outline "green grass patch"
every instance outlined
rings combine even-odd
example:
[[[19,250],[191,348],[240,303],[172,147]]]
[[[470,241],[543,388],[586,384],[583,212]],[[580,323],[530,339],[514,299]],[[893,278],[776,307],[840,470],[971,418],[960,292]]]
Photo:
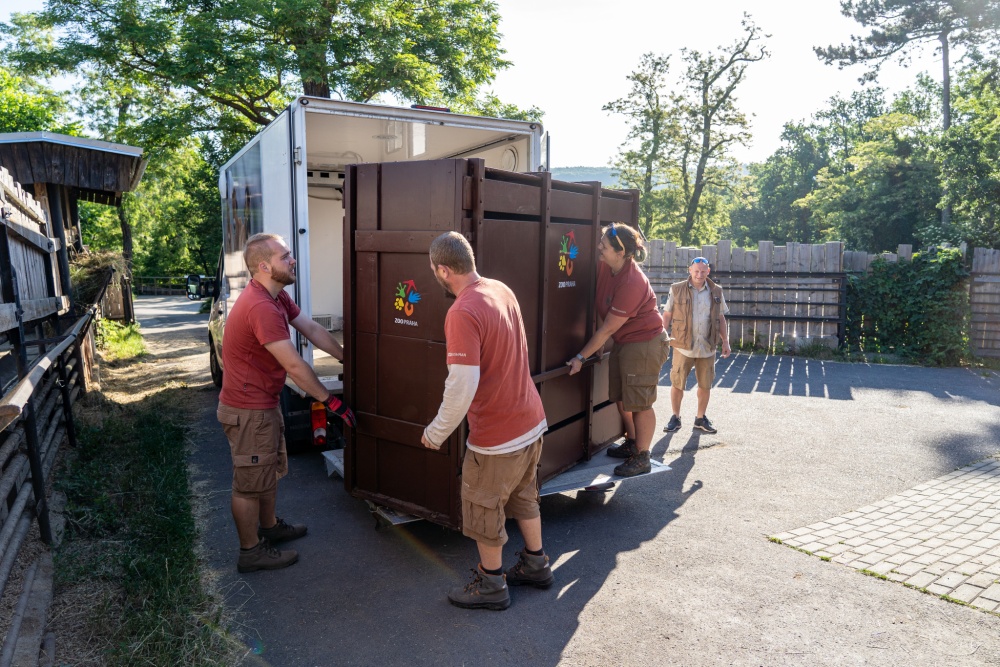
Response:
[[[211,312],[212,308],[213,298],[207,298],[201,301],[198,313],[201,314],[206,314]]]
[[[137,404],[120,405],[98,398],[96,424],[79,423],[77,448],[68,453],[65,467],[56,478],[57,488],[66,494],[67,533],[56,557],[58,586],[69,588],[98,581],[105,583],[106,599],[94,601],[91,623],[100,633],[99,648],[106,665],[227,665],[239,663],[239,647],[225,632],[222,605],[204,588],[195,551],[197,535],[189,489],[184,428],[171,407],[183,402],[179,390],[166,390]]]
[[[97,347],[114,360],[126,360],[140,357],[146,354],[146,349],[138,323],[124,325],[112,320],[100,319],[97,323]]]

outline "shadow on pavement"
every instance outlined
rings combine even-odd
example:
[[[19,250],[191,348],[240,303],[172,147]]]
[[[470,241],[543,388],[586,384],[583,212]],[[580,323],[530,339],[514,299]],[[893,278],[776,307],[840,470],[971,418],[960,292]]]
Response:
[[[1000,406],[1000,385],[963,368],[930,368],[917,366],[865,364],[827,361],[789,356],[738,353],[717,361],[715,389],[727,389],[736,394],[746,394],[758,392],[786,396],[798,396],[839,400],[854,400],[854,391],[861,389],[876,389],[896,391],[923,391],[941,399],[960,398],[985,401],[990,404]],[[669,361],[664,371],[668,376],[670,367]],[[693,375],[688,386],[693,387]]]
[[[230,609],[239,609],[237,631],[253,655],[248,662],[261,665],[368,664],[393,665],[556,665],[580,625],[580,619],[590,601],[610,583],[620,558],[657,536],[677,515],[678,510],[703,484],[687,481],[696,459],[698,436],[692,435],[667,473],[629,481],[611,493],[590,492],[544,497],[542,505],[545,548],[555,564],[556,583],[551,589],[511,588],[512,607],[501,613],[452,607],[444,596],[449,588],[467,583],[478,560],[474,543],[460,534],[424,521],[378,531],[365,503],[348,495],[340,478],[327,478],[320,453],[312,452],[291,457],[291,474],[279,487],[278,509],[280,516],[309,524],[309,535],[291,545],[300,552],[300,562],[285,570],[238,575],[235,568],[237,541],[229,510],[230,463],[227,444],[215,419],[214,392],[204,392],[205,404],[193,454],[195,487],[206,511],[202,529],[204,554]],[[507,523],[510,540],[504,550],[505,567],[511,565],[523,543],[514,521]],[[655,444],[654,453],[661,456],[671,441],[669,435]]]

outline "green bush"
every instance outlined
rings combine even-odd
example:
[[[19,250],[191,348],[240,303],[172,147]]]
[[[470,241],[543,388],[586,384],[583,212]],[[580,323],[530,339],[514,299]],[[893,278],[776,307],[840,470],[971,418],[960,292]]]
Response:
[[[139,324],[135,323],[124,325],[112,320],[100,319],[97,323],[97,346],[112,359],[119,360],[126,360],[145,355],[146,351]]]
[[[920,363],[943,366],[957,365],[969,356],[969,308],[967,279],[968,275],[961,251],[955,248],[932,248],[924,252],[915,253],[911,261],[890,263],[880,258],[873,261],[871,274],[849,276],[847,284],[847,351],[895,355]]]

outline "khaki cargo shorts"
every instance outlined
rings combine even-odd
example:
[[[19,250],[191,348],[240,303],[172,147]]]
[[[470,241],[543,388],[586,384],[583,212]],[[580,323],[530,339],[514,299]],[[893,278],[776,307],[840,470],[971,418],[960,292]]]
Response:
[[[284,437],[284,426],[280,408],[261,410],[234,408],[220,403],[217,410],[217,419],[221,423],[230,446],[233,466],[232,496],[253,499],[275,493],[278,480],[285,476],[288,471],[286,445]]]
[[[669,345],[666,332],[662,331],[657,337],[649,341],[614,345],[610,355],[609,397],[611,401],[622,401],[624,411],[637,412],[651,409],[656,399],[660,372],[669,355]]]
[[[692,368],[694,368],[698,387],[704,390],[711,390],[715,377],[715,356],[695,358],[674,351],[670,376],[672,387],[684,391],[687,379]]]
[[[523,520],[540,517],[537,483],[537,472],[542,446],[541,437],[529,446],[508,454],[487,455],[467,450],[463,461],[461,494],[463,517],[463,534],[481,543],[494,547],[504,545],[508,538],[505,528],[506,517]]]

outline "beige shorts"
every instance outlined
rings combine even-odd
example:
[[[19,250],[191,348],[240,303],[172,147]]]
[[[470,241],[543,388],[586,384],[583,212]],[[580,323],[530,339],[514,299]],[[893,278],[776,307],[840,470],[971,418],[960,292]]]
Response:
[[[662,367],[668,358],[669,348],[666,331],[662,331],[656,338],[643,342],[615,344],[612,349],[609,362],[609,397],[611,401],[622,401],[624,411],[639,412],[652,408],[657,396],[657,388]]]
[[[503,546],[508,538],[504,525],[507,517],[522,520],[532,519],[540,516],[537,482],[537,472],[542,446],[542,437],[529,446],[508,454],[488,455],[466,450],[462,472],[462,486],[463,534],[488,546]]]
[[[241,498],[256,499],[276,492],[277,481],[288,473],[286,445],[284,437],[284,426],[280,408],[261,410],[234,408],[220,403],[217,410],[217,419],[221,423],[230,446],[233,465],[232,495]]]
[[[698,387],[705,390],[711,390],[715,377],[715,356],[710,357],[694,358],[680,353],[674,350],[670,377],[672,387],[684,391],[687,379],[692,368],[694,368]]]

